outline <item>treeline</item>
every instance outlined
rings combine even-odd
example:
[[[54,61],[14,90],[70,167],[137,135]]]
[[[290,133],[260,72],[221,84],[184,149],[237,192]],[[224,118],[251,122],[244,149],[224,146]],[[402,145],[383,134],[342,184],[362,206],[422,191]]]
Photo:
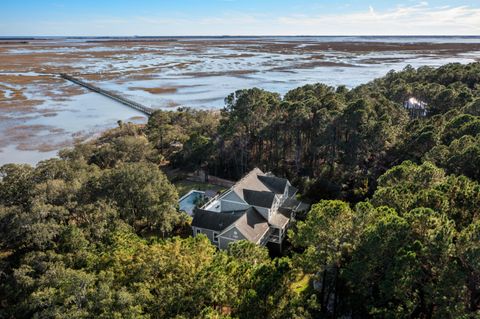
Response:
[[[0,169],[0,317],[9,318],[422,318],[480,318],[480,62],[467,65],[452,64],[439,68],[407,68],[351,90],[316,84],[294,89],[283,96],[258,89],[238,91],[226,98],[226,107],[220,112],[187,109],[155,112],[145,127],[122,123],[96,140],[60,152],[59,157],[39,163],[36,167],[8,164]],[[270,258],[266,249],[244,242],[235,243],[226,251],[217,251],[205,237],[190,238],[189,217],[177,211],[177,191],[161,170],[167,165],[188,170],[204,169],[215,175],[235,179],[255,166],[290,178],[301,190],[306,200],[316,203],[305,217],[301,217],[289,232],[290,247],[283,257]],[[402,103],[411,97],[427,103],[427,117],[410,119]]]
[[[238,91],[226,98],[226,104],[212,130],[206,134],[184,124],[184,119],[189,117],[198,118],[202,117],[202,112],[186,109],[179,113],[159,112],[151,117],[147,127],[157,133],[161,131],[168,131],[169,136],[148,134],[153,143],[164,144],[179,140],[185,143],[183,151],[172,158],[174,166],[181,167],[196,164],[195,168],[205,168],[212,174],[233,179],[239,178],[253,167],[257,166],[295,180],[297,184],[319,184],[314,186],[332,198],[363,198],[369,190],[369,184],[384,171],[383,162],[386,151],[396,144],[408,120],[407,112],[377,92],[362,89],[350,91],[343,87],[335,88],[320,84],[315,84],[302,87],[288,92],[282,100],[278,94],[256,89]],[[182,134],[172,135],[172,125],[180,132],[186,131],[194,132],[186,138]]]
[[[410,67],[401,72],[391,72],[384,77],[351,90],[342,87],[334,88],[321,84],[307,85],[290,91],[282,99],[278,94],[258,89],[237,91],[226,98],[226,107],[214,117],[205,117],[207,112],[188,109],[178,112],[158,112],[151,117],[148,125],[150,132],[149,137],[155,144],[168,149],[171,142],[178,141],[184,143],[184,150],[171,158],[174,166],[206,169],[212,174],[236,180],[255,165],[295,180],[302,190],[315,200],[323,198],[339,198],[354,202],[365,199],[375,191],[377,178],[389,168],[406,160],[421,161],[427,159],[446,169],[449,173],[462,174],[475,179],[479,179],[478,170],[474,165],[480,160],[478,134],[480,130],[480,117],[479,87],[480,63],[473,63],[468,65],[450,64],[437,69],[425,67],[416,70]],[[411,96],[427,104],[428,117],[414,120],[410,119],[407,112],[402,106]]]

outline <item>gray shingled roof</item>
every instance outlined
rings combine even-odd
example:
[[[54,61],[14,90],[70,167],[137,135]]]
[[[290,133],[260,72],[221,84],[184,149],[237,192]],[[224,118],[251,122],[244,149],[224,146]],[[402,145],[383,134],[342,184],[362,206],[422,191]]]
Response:
[[[217,231],[221,231],[223,230],[232,224],[245,214],[245,210],[243,211],[229,212],[213,212],[200,209],[196,208],[194,211],[194,216],[192,222],[192,226],[195,227]]]
[[[246,189],[257,191],[271,191],[268,187],[258,179],[258,176],[266,175],[258,168],[255,168],[237,182],[232,188],[235,193],[241,198],[243,199],[243,190]]]
[[[266,234],[269,229],[269,225],[263,217],[255,208],[251,207],[236,221],[234,225],[243,235],[246,239],[252,242],[256,243]]]
[[[263,173],[260,169],[254,168],[230,189],[249,205],[254,206],[242,211],[228,212],[215,212],[198,209],[194,210],[194,217],[192,222],[192,226],[211,230],[219,232],[223,232],[232,225],[236,227],[246,239],[252,242],[257,242],[265,236],[269,232],[270,226],[283,228],[289,222],[292,210],[296,210],[302,203],[295,199],[294,195],[298,190],[294,187],[289,185],[288,180],[283,178],[279,178],[272,175]],[[276,194],[284,194],[286,186],[287,190],[288,198],[273,216],[269,222],[254,207],[271,208],[274,202]],[[226,192],[220,198],[230,196],[231,192]]]
[[[298,191],[298,189],[293,186],[289,186],[288,191],[288,197],[291,197],[295,195]]]
[[[287,198],[281,206],[280,208],[287,210],[293,210],[300,204],[300,200],[299,202],[296,198],[289,197],[291,198]]]
[[[287,198],[280,208],[278,210],[284,212],[288,210],[291,211],[297,211],[295,212],[308,210],[310,207],[310,205],[306,203],[300,201],[292,197],[291,198]]]
[[[280,178],[270,174],[268,175],[264,174],[259,168],[255,168],[247,174],[232,187],[232,189],[240,198],[245,200],[244,195],[244,190],[248,190],[262,192],[272,192],[276,194],[283,194],[288,184],[288,180],[284,178]],[[291,189],[296,192],[295,188]]]
[[[277,194],[284,194],[285,188],[287,186],[288,180],[283,178],[275,177],[276,176],[259,175],[258,178],[263,184],[269,188],[269,189]]]
[[[291,214],[291,210],[283,208],[279,208],[276,214],[273,215],[269,222],[272,225],[278,228],[283,228],[290,220]]]
[[[260,207],[271,208],[275,197],[275,193],[268,191],[256,191],[248,189],[243,189],[243,197],[246,202],[250,205],[256,206]]]

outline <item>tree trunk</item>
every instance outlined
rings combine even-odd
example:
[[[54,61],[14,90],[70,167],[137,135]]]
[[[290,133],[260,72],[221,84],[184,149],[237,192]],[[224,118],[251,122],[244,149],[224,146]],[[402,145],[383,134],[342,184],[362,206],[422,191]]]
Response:
[[[325,316],[328,300],[326,303],[325,300],[325,289],[326,283],[325,285],[326,278],[326,274],[327,272],[325,268],[322,275],[322,285],[320,294],[321,300],[321,306],[320,310],[323,316],[324,314]]]
[[[338,311],[337,307],[338,299],[338,286],[339,268],[337,264],[335,267],[334,292],[334,296],[333,309],[333,318],[336,319],[338,315],[337,313]]]
[[[296,142],[296,149],[295,158],[296,172],[298,173],[300,170],[300,165],[301,147],[301,138],[300,133],[301,132],[297,131]]]

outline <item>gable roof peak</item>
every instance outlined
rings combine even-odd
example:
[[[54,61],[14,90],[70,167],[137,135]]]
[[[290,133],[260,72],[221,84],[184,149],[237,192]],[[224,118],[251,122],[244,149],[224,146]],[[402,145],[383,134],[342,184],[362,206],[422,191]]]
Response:
[[[239,180],[236,184],[232,186],[232,190],[242,199],[244,199],[243,194],[243,190],[246,189],[258,191],[270,191],[257,177],[265,175],[260,169],[256,167]]]
[[[252,242],[256,243],[263,238],[270,228],[268,223],[258,211],[253,207],[251,207],[245,211],[245,213],[232,224],[246,239]],[[222,233],[228,232],[226,228]]]
[[[258,179],[273,192],[277,194],[284,194],[286,188],[288,184],[288,180],[284,178],[280,178],[275,176],[272,174],[266,174],[268,175],[258,176]]]
[[[270,191],[259,191],[247,189],[243,189],[243,196],[245,201],[250,205],[259,207],[270,208],[272,207],[275,197],[274,193]]]

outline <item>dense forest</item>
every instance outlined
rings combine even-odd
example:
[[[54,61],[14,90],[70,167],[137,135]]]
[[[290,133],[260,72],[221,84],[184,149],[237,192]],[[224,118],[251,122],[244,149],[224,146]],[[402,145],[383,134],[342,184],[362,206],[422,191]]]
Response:
[[[208,111],[185,108],[174,111],[156,111],[145,126],[122,123],[97,139],[60,152],[59,157],[41,162],[36,166],[10,164],[0,167],[0,318],[438,318],[480,318],[480,62],[466,65],[451,64],[438,68],[406,68],[352,89],[315,84],[293,89],[284,96],[256,88],[238,91],[227,97],[222,111]],[[247,242],[238,242],[220,252],[204,236],[190,237],[190,217],[178,212],[178,191],[165,174],[166,168],[192,172],[201,168],[216,176],[236,179],[255,166],[289,178],[313,207],[305,216],[299,216],[288,234],[289,247],[282,256],[271,256],[267,249]],[[427,104],[427,116],[413,117],[403,106],[405,101],[413,97]]]

